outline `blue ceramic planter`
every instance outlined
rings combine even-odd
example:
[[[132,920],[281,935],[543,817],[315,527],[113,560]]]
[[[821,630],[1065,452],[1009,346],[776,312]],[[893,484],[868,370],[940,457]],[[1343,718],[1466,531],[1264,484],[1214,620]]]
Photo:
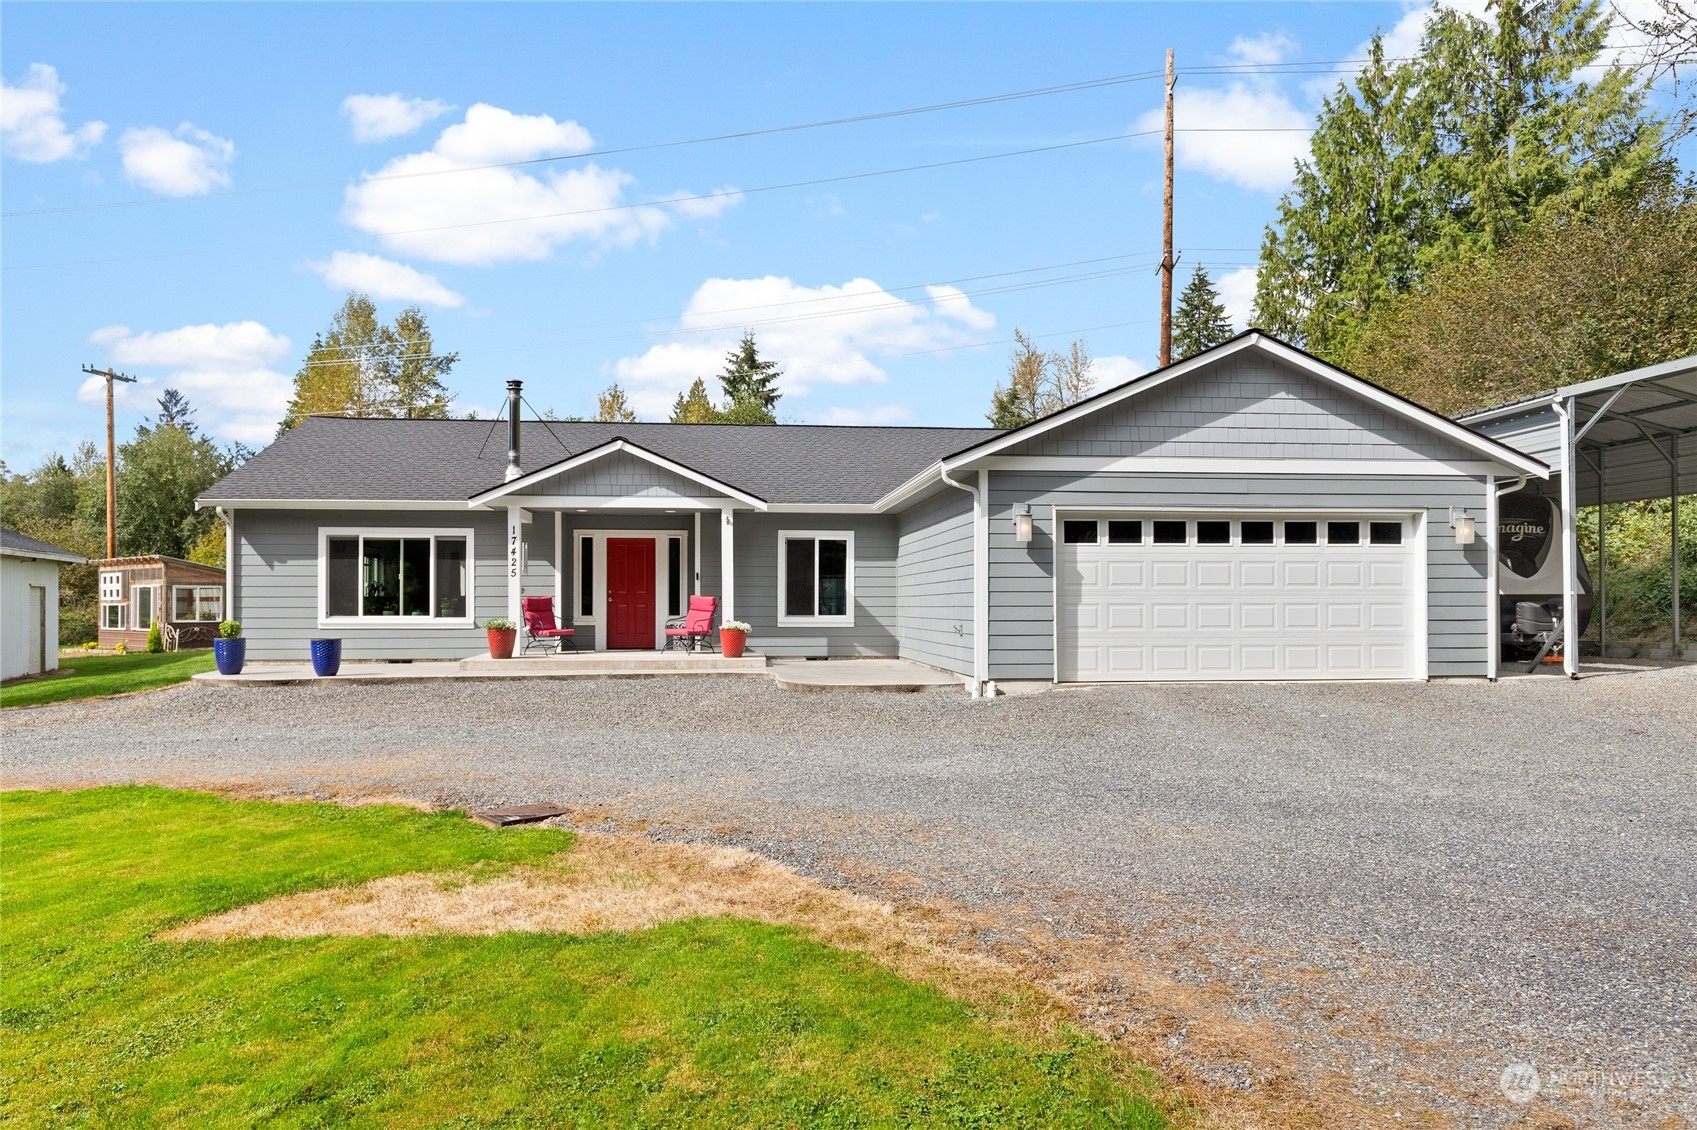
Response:
[[[310,642],[312,663],[316,676],[329,677],[337,674],[341,663],[342,639],[315,639]]]
[[[241,673],[245,662],[245,639],[239,638],[232,639],[218,638],[213,643],[216,669],[220,675],[237,675]]]

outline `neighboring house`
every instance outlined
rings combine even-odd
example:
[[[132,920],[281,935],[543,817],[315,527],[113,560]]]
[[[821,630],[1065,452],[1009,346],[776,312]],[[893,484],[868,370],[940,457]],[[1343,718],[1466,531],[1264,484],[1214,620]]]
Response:
[[[312,636],[340,636],[349,659],[467,657],[481,648],[480,620],[518,614],[520,594],[549,594],[586,648],[653,648],[691,591],[720,597],[722,616],[752,623],[751,647],[778,656],[898,655],[964,675],[976,690],[987,680],[1397,678],[1496,673],[1491,501],[1498,479],[1548,475],[1546,465],[1253,330],[1215,349],[1113,388],[1020,429],[693,425],[525,421],[520,428],[484,421],[309,418],[203,495],[229,523],[231,614],[243,621],[250,659],[303,660]],[[1450,524],[1464,510],[1478,519],[1479,541],[1463,545]]]
[[[0,527],[0,652],[0,680],[47,673],[58,668],[59,570],[63,564],[84,564],[83,556]]]
[[[102,647],[111,647],[122,641],[130,650],[145,647],[149,629],[155,621],[176,634],[178,648],[209,648],[216,636],[217,623],[225,617],[225,570],[169,556],[147,555],[95,561],[99,569],[99,598],[98,641]]]

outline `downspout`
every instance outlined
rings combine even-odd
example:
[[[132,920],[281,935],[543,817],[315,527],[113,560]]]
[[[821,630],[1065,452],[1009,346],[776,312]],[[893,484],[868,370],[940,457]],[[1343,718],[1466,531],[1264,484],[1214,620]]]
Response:
[[[1578,643],[1573,626],[1574,612],[1577,606],[1579,584],[1578,579],[1576,515],[1577,437],[1575,433],[1576,400],[1570,397],[1555,400],[1552,406],[1558,415],[1561,439],[1561,486],[1560,513],[1562,532],[1563,601],[1562,607],[1563,657],[1563,672],[1570,678],[1578,679]]]
[[[989,679],[988,554],[988,526],[987,499],[982,488],[951,478],[945,465],[939,463],[938,470],[941,481],[945,484],[968,493],[973,501],[973,677],[967,686],[971,698],[983,697]]]
[[[1498,681],[1502,646],[1500,574],[1500,500],[1507,495],[1521,490],[1530,479],[1531,475],[1522,475],[1510,484],[1499,488],[1492,486],[1488,501],[1487,534],[1490,555],[1488,564],[1489,616],[1490,634],[1488,638],[1487,669],[1488,681]]]

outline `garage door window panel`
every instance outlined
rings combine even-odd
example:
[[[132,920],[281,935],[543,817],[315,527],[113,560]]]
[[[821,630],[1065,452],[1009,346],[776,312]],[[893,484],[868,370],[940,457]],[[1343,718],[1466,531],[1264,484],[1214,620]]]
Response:
[[[1094,545],[1099,543],[1098,523],[1096,520],[1086,520],[1068,519],[1063,521],[1063,541],[1067,544],[1085,544]]]
[[[1308,521],[1286,521],[1284,525],[1284,544],[1289,545],[1312,545],[1317,544],[1317,538],[1318,526],[1316,522]]]
[[[1187,536],[1188,522],[1178,520],[1155,520],[1152,524],[1155,544],[1187,544]]]
[[[1110,520],[1108,524],[1108,543],[1114,545],[1137,544],[1142,543],[1142,522],[1138,520]]]

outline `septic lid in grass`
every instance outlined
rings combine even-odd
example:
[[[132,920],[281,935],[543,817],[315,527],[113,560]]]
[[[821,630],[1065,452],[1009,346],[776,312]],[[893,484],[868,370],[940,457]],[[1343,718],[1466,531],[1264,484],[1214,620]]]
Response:
[[[566,807],[551,803],[537,803],[476,811],[469,814],[471,820],[492,828],[498,828],[538,822],[568,813]]]

